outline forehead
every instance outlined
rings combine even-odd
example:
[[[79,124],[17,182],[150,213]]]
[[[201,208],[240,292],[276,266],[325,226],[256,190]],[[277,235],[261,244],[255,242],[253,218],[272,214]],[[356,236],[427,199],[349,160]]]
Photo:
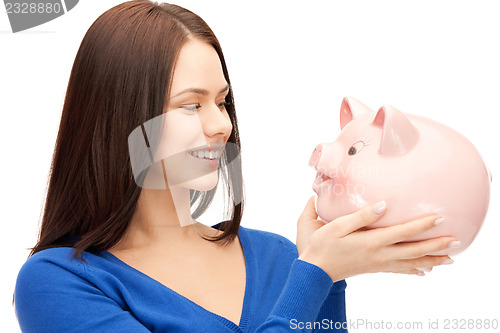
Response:
[[[189,39],[181,48],[174,70],[171,92],[175,95],[175,92],[183,89],[192,87],[203,88],[210,90],[218,90],[225,86],[226,82],[218,55],[214,48],[210,44],[194,39]]]

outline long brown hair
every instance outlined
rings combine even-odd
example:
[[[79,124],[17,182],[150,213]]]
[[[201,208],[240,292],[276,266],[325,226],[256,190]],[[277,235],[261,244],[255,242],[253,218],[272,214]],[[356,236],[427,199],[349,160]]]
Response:
[[[105,251],[117,243],[122,237],[132,218],[141,190],[134,180],[126,138],[136,127],[153,118],[162,114],[168,99],[174,66],[181,47],[188,38],[196,38],[213,46],[219,56],[225,78],[230,85],[228,73],[220,44],[211,29],[199,16],[179,6],[165,3],[160,4],[146,0],[126,1],[106,11],[90,26],[82,41],[73,65],[65,98],[60,125],[52,161],[38,242],[32,249],[30,255],[47,248],[69,246],[75,248],[74,255],[81,260],[83,251],[94,252]],[[238,151],[226,153],[220,166],[224,175],[230,210],[226,215],[227,221],[221,224],[222,234],[217,237],[205,239],[227,245],[233,241],[238,232],[243,210],[243,192],[240,160],[235,158]],[[240,143],[231,87],[225,101],[233,129],[228,141],[240,150]],[[191,191],[191,202],[198,202],[193,218],[200,216],[211,202],[217,188],[207,192]]]

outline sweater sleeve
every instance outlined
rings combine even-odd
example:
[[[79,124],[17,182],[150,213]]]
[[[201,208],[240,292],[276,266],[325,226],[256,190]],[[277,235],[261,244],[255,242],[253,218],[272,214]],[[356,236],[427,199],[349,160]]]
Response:
[[[15,310],[20,327],[23,333],[40,332],[62,333],[77,332],[122,332],[151,333],[148,329],[144,326],[129,312],[107,296],[95,286],[84,278],[84,269],[81,265],[82,272],[72,270],[35,255],[24,264],[18,275],[15,290]]]
[[[327,273],[317,266],[297,258],[293,262],[291,266],[288,278],[276,303],[270,314],[264,323],[258,327],[255,333],[264,333],[271,332],[275,333],[286,332],[328,332],[335,331],[335,321],[340,320],[345,320],[345,309],[344,290],[346,285],[344,280],[334,283]]]
[[[326,299],[323,303],[318,316],[315,322],[320,322],[323,324],[317,329],[313,330],[313,332],[348,332],[347,327],[345,300],[345,289],[347,285],[345,279],[334,283]]]

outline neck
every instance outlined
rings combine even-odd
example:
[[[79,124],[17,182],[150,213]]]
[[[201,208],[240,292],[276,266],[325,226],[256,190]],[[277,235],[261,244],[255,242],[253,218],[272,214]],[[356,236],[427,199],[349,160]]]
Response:
[[[114,249],[145,248],[161,248],[191,244],[194,242],[204,241],[200,236],[215,230],[192,219],[190,209],[190,202],[189,189],[181,186],[171,186],[164,190],[142,189],[135,212],[124,236]]]

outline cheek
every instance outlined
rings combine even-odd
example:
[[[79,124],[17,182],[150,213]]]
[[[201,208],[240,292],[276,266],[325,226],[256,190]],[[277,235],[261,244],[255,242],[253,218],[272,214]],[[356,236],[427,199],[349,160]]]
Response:
[[[205,144],[201,122],[197,114],[191,115],[184,114],[181,112],[177,112],[174,110],[166,113],[164,123],[162,136],[155,160],[159,160],[172,155],[185,152],[185,151]]]
[[[197,134],[202,133],[202,128],[200,119],[198,114],[185,114],[178,112],[173,111],[166,114],[165,125],[166,132],[171,134],[171,136],[175,136],[179,139],[183,136],[192,136]]]
[[[356,160],[351,163],[351,168],[350,179],[359,183],[365,183],[370,182],[371,179],[378,177],[380,169],[380,157],[376,151],[367,150],[361,152],[359,156],[356,156]]]

